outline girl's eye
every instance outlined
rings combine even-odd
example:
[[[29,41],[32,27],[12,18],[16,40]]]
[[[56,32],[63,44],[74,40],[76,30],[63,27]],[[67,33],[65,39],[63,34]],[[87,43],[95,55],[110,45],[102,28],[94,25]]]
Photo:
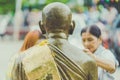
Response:
[[[92,38],[88,38],[88,41],[93,41],[93,39]]]
[[[85,39],[82,39],[83,42],[85,42]]]

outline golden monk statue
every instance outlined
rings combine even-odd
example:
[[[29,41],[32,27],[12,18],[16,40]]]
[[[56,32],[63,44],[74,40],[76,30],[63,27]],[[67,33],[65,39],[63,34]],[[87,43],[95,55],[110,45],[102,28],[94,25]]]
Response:
[[[40,21],[40,27],[43,33],[47,34],[46,35],[47,40],[44,40],[37,45],[23,52],[23,54],[18,57],[15,62],[16,62],[14,68],[13,72],[14,74],[12,75],[13,79],[11,80],[98,80],[97,71],[97,66],[94,60],[78,48],[72,45],[67,41],[69,34],[72,34],[72,32],[74,28],[74,24],[71,20],[72,16],[71,9],[70,11],[69,7],[62,3],[58,2],[54,2],[54,3],[49,4],[43,9],[42,14],[42,21]]]

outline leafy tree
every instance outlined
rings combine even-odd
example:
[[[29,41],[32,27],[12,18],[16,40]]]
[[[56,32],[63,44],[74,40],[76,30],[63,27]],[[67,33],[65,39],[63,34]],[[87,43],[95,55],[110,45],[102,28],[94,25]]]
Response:
[[[59,2],[66,3],[70,0],[46,0],[46,4],[48,4],[52,2]]]
[[[41,3],[38,2],[41,0],[35,0],[35,3],[33,4],[30,3],[30,0],[22,0],[22,9],[29,8],[33,8],[31,9],[36,8],[42,10],[44,6],[50,3],[55,2],[59,2],[66,3],[70,0],[44,0],[45,2],[41,4]]]
[[[0,0],[0,14],[5,14],[9,12],[14,12],[15,10],[15,0]]]

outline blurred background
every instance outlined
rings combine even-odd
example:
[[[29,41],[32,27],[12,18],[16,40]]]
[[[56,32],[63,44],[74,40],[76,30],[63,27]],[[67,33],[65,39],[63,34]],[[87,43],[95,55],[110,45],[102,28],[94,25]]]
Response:
[[[95,24],[99,26],[102,31],[103,44],[104,46],[112,51],[120,63],[120,0],[0,0],[0,54],[1,52],[0,61],[0,80],[5,80],[5,76],[7,69],[8,66],[7,66],[11,56],[17,53],[23,43],[24,38],[27,33],[32,30],[39,29],[40,31],[39,25],[40,24],[38,24],[41,19],[41,12],[44,6],[50,3],[55,2],[62,2],[69,6],[71,8],[73,16],[73,20],[74,20],[76,25],[73,34],[69,37],[69,41],[74,45],[77,47],[82,48],[82,44],[80,34],[81,29],[87,25]],[[116,80],[120,80],[120,69],[118,68],[116,73],[113,75],[116,76]]]

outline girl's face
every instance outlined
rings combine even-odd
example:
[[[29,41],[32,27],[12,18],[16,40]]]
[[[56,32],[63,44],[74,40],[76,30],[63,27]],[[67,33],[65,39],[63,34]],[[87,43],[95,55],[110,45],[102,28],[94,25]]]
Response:
[[[83,32],[82,35],[82,39],[84,47],[88,49],[93,53],[94,53],[94,52],[98,47],[101,43],[101,38],[97,38],[97,37],[88,32]]]

